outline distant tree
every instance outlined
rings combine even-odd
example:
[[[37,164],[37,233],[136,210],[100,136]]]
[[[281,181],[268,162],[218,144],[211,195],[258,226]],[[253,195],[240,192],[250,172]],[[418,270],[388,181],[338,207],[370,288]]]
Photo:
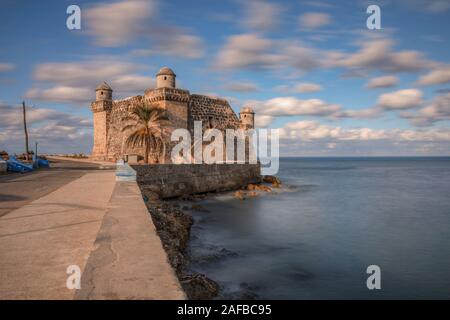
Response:
[[[144,162],[148,163],[149,152],[162,151],[165,158],[165,147],[166,147],[164,139],[166,134],[166,129],[169,124],[169,120],[165,114],[165,111],[157,106],[153,105],[149,105],[144,103],[132,110],[130,114],[124,118],[124,120],[134,122],[123,127],[122,131],[133,130],[124,143],[128,146],[133,148],[140,147],[144,148]]]

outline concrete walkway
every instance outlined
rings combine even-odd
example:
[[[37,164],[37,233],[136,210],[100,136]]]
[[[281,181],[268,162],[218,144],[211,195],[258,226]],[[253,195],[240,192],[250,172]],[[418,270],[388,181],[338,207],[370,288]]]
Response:
[[[75,292],[66,288],[67,275],[66,270],[69,265],[77,265],[83,270],[92,248],[112,193],[115,182],[114,172],[110,171],[89,173],[45,196],[7,214],[0,219],[0,299],[72,299]]]
[[[79,178],[87,173],[100,170],[101,165],[95,163],[71,161],[66,159],[62,160],[52,160],[50,169],[43,168],[25,174],[17,173],[11,173],[0,175],[0,217],[6,214],[46,195]]]
[[[136,183],[124,182],[116,182],[114,171],[93,170],[84,172],[80,178],[62,185],[58,189],[5,214],[0,220],[0,299],[184,299],[185,295],[171,267]],[[81,270],[81,290],[71,290],[66,287],[68,275],[66,271],[69,265],[78,265]]]

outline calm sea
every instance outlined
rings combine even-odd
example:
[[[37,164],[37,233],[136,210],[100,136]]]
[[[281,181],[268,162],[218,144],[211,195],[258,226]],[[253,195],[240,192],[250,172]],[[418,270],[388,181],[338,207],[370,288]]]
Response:
[[[281,162],[279,175],[284,185],[282,190],[243,201],[235,200],[230,193],[206,200],[201,203],[209,212],[192,212],[195,220],[190,247],[192,261],[188,268],[206,274],[222,286],[222,298],[291,299],[389,299],[450,298],[450,158],[283,158]],[[369,265],[378,265],[381,269],[381,290],[368,290],[366,286],[366,270]]]

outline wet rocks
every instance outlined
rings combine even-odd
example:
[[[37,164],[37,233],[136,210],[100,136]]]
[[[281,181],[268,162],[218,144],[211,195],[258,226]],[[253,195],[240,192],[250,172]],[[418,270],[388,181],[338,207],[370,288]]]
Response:
[[[209,246],[202,250],[201,251],[201,252],[191,256],[191,261],[195,263],[196,264],[206,264],[214,262],[217,262],[227,258],[233,257],[237,257],[238,255],[237,253],[229,250],[225,248],[218,248],[213,246]]]
[[[234,193],[234,197],[239,200],[245,200],[246,198],[245,199],[246,194],[245,191],[241,190],[239,190]]]
[[[267,192],[272,192],[272,191],[271,187],[261,184],[250,184],[248,185],[247,186],[247,190],[255,190]]]
[[[185,253],[190,236],[190,232],[193,222],[193,218],[189,215],[183,212],[178,204],[173,204],[160,200],[158,196],[152,191],[146,188],[141,188],[142,195],[167,255],[170,263],[174,269],[186,294],[189,299],[211,299],[217,296],[219,289],[219,285],[202,274],[185,275],[184,270],[187,260]]]
[[[198,204],[194,204],[191,206],[191,210],[202,212],[211,212],[202,206]]]
[[[264,176],[263,177],[263,182],[268,183],[269,183],[275,188],[280,188],[281,186],[281,181],[278,177],[270,175],[266,175]]]
[[[187,275],[180,277],[180,282],[186,294],[190,299],[195,300],[207,300],[212,299],[218,295],[220,287],[217,283],[207,277],[203,274],[196,274],[192,275]]]

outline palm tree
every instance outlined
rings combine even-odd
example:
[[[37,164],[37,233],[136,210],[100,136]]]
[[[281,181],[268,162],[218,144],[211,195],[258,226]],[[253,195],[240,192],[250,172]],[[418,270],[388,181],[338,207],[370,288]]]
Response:
[[[131,112],[128,116],[124,117],[124,120],[129,120],[133,121],[133,124],[127,124],[121,131],[126,131],[132,128],[133,132],[128,137],[125,142],[128,147],[136,148],[137,147],[143,147],[144,151],[144,162],[148,163],[149,152],[151,151],[163,149],[163,155],[165,158],[165,143],[164,139],[166,134],[166,128],[169,124],[169,120],[165,114],[165,111],[157,106],[152,105],[148,105],[144,103],[133,110]]]

